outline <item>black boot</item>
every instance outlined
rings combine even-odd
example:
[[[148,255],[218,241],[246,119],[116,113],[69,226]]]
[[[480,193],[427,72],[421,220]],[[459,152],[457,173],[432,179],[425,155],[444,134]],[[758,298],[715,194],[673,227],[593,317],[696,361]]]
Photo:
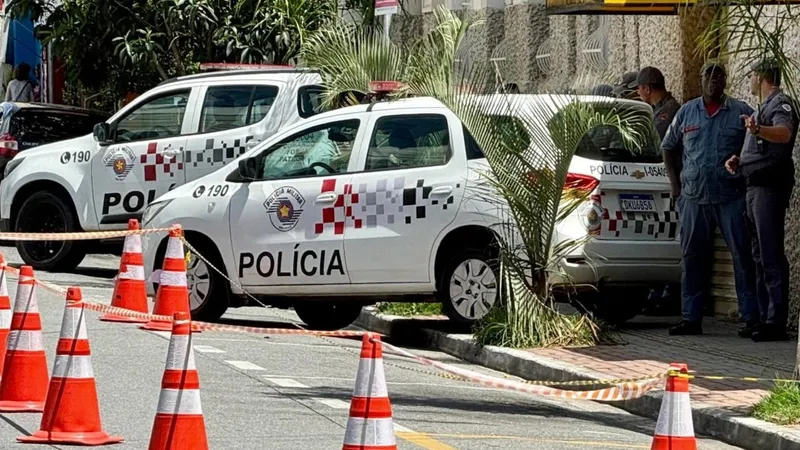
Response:
[[[695,322],[683,320],[681,323],[669,329],[669,335],[675,336],[694,335],[701,335],[703,334],[701,322]]]
[[[755,342],[768,342],[785,341],[789,339],[786,331],[784,327],[768,324],[761,327],[751,335],[751,339]]]
[[[746,324],[739,328],[738,332],[738,336],[742,338],[751,338],[755,332],[756,332],[761,328],[761,324],[758,322],[751,321],[746,323]]]

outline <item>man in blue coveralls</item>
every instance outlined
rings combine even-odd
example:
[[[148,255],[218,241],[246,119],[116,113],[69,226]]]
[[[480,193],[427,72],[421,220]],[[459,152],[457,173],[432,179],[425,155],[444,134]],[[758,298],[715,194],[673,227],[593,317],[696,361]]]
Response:
[[[755,271],[751,253],[750,240],[745,219],[745,180],[740,174],[730,174],[724,165],[732,156],[741,154],[746,132],[742,115],[752,115],[753,109],[746,104],[725,94],[727,79],[724,67],[719,63],[710,62],[704,65],[701,71],[703,95],[684,104],[677,113],[662,143],[665,164],[679,212],[681,228],[681,244],[683,259],[682,294],[682,322],[668,330],[671,335],[702,335],[703,306],[710,292],[713,246],[715,231],[718,226],[732,254],[740,318],[744,325],[738,333],[743,337],[750,337],[759,320],[755,291]]]
[[[754,65],[751,80],[752,92],[763,100],[756,115],[743,117],[748,132],[741,158],[733,155],[725,167],[732,173],[740,172],[745,178],[747,187],[747,216],[751,227],[752,249],[756,267],[757,281],[756,288],[761,318],[761,327],[751,334],[755,342],[787,340],[786,328],[788,317],[789,266],[784,249],[784,221],[795,178],[792,154],[797,135],[798,119],[794,101],[781,90],[781,67],[774,60],[766,59]]]

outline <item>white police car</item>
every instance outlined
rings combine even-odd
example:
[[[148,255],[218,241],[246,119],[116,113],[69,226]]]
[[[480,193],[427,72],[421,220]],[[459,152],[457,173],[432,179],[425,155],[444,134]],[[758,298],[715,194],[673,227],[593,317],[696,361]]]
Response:
[[[302,320],[314,328],[341,328],[355,320],[362,306],[384,298],[418,300],[423,296],[435,295],[451,319],[466,325],[484,316],[499,297],[494,227],[497,223],[496,206],[469,192],[485,179],[480,174],[489,168],[482,152],[454,114],[433,98],[417,98],[355,106],[317,115],[299,125],[285,129],[238,159],[236,163],[167,193],[149,205],[144,215],[144,227],[163,227],[182,223],[189,243],[235,283],[231,283],[200,259],[193,256],[188,271],[191,308],[196,319],[215,320],[246,291],[277,307],[293,306]],[[573,160],[568,181],[592,193],[591,201],[558,227],[556,239],[592,237],[561,263],[574,283],[597,286],[611,280],[620,284],[680,280],[680,254],[675,238],[677,231],[668,196],[669,186],[663,166],[658,162],[657,139],[637,157],[616,149],[586,147]],[[167,238],[149,234],[145,239],[145,262],[148,272],[161,268]],[[524,96],[519,101],[543,101],[541,96]],[[628,102],[624,105],[649,108],[642,103]]]
[[[176,187],[214,172],[284,126],[298,122],[318,112],[321,89],[318,74],[291,68],[262,68],[190,75],[166,81],[137,98],[106,121],[96,126],[94,134],[32,148],[17,156],[6,165],[5,177],[0,188],[0,228],[4,231],[39,232],[85,231],[125,229],[129,218],[139,218],[149,202]],[[79,264],[89,248],[85,242],[18,242],[17,247],[24,261],[38,269],[53,270],[70,270]]]

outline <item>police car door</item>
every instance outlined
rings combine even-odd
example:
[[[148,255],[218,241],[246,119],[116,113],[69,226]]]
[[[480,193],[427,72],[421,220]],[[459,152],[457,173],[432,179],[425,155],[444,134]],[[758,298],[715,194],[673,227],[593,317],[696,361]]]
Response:
[[[359,172],[353,175],[352,190],[358,197],[351,202],[355,226],[346,228],[345,250],[352,283],[430,283],[430,260],[435,240],[455,219],[464,193],[467,170],[465,151],[453,151],[464,148],[462,125],[449,110],[442,108],[416,108],[412,110],[397,110],[372,113],[364,150],[359,157]]]
[[[186,87],[159,92],[137,101],[122,115],[111,123],[113,141],[111,145],[101,146],[92,161],[92,183],[96,215],[101,229],[123,228],[130,218],[140,218],[147,204],[185,181],[183,154],[186,143],[186,133],[192,123],[196,93],[192,94],[193,88]]]
[[[350,282],[345,259],[343,240],[345,227],[353,224],[346,219],[351,213],[344,206],[348,196],[353,162],[350,157],[362,142],[367,116],[363,113],[339,114],[334,118],[312,119],[299,129],[295,128],[285,133],[281,139],[253,156],[258,173],[255,181],[247,182],[233,194],[230,204],[230,229],[237,274],[243,286],[262,286],[256,291],[267,293],[286,293],[280,286],[295,285],[325,285],[346,284]]]

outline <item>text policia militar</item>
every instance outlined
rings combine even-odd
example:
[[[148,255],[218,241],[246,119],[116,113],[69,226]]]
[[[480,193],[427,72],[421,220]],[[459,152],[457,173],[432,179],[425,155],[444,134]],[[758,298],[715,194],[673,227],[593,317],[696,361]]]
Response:
[[[594,165],[589,167],[591,175],[609,175],[632,176],[636,177],[635,173],[631,172],[627,166],[622,164],[603,164],[601,165]],[[644,176],[657,177],[667,177],[666,169],[662,166],[652,165],[654,166],[644,166]]]
[[[262,277],[270,277],[274,276],[281,277],[346,275],[339,249],[317,251],[312,249],[303,251],[298,249],[300,244],[296,244],[292,253],[280,251],[276,252],[263,251],[256,256],[252,253],[242,252],[239,257],[239,278],[244,277],[245,269],[255,268],[255,272]]]

